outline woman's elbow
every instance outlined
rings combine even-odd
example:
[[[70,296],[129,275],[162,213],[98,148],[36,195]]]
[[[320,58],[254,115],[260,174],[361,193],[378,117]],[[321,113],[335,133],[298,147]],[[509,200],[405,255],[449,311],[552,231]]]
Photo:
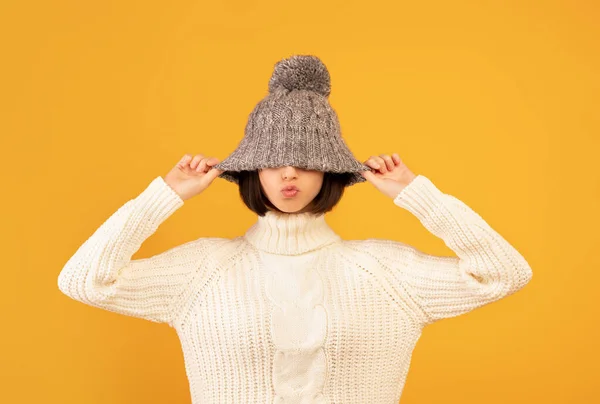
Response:
[[[501,283],[503,284],[501,289],[506,293],[503,294],[509,295],[515,293],[523,288],[531,281],[532,277],[532,270],[530,266],[525,262],[520,262],[515,264],[510,265],[507,269],[509,276],[504,277],[504,279]]]

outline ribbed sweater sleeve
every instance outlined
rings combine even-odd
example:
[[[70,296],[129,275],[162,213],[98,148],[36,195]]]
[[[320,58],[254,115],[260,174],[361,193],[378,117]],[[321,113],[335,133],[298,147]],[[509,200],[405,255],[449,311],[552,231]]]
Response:
[[[455,197],[442,192],[425,176],[419,175],[393,199],[395,204],[406,209],[416,216],[426,229],[436,236],[441,238],[457,256],[441,256],[429,255],[409,245],[399,242],[388,243],[389,262],[394,266],[394,272],[402,285],[406,287],[425,314],[427,323],[431,323],[440,319],[457,316],[516,292],[527,284],[532,278],[532,271],[528,263],[520,253],[497,232],[491,228],[485,220],[464,203]]]
[[[145,240],[153,234],[161,223],[185,203],[160,176],[154,179],[141,194],[134,199],[129,200],[107,219],[78,249],[72,257],[67,261],[58,277],[58,287],[65,295],[86,304],[119,313],[158,322],[170,323],[177,309],[177,302],[193,276],[202,252],[201,239],[182,244],[150,258],[132,260],[131,258]]]

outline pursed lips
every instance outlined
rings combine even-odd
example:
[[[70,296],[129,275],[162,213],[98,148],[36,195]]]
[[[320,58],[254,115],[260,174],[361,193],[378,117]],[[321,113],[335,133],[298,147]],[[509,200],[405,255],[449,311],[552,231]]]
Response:
[[[297,192],[298,188],[295,186],[287,186],[283,188],[282,187],[282,191],[289,191],[296,190]]]

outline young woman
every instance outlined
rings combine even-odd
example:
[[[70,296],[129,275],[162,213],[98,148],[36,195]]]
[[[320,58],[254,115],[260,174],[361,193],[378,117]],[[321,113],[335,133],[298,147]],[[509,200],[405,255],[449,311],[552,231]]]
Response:
[[[364,164],[357,161],[342,140],[336,114],[328,104],[329,76],[324,64],[315,56],[297,55],[277,62],[269,84],[269,93],[253,110],[238,148],[224,161],[201,154],[184,156],[165,176],[158,176],[138,196],[122,205],[72,256],[57,278],[60,290],[72,298],[95,307],[170,325],[180,336],[193,403],[397,404],[401,396],[412,354],[424,326],[442,319],[460,315],[510,295],[525,286],[532,277],[531,268],[519,252],[462,201],[438,189],[426,176],[413,174],[396,153],[371,156]],[[433,256],[398,241],[378,239],[344,240],[325,222],[325,214],[338,203],[346,187],[366,180],[398,206],[412,212],[433,235],[440,237],[457,256]],[[205,191],[218,176],[237,184],[244,204],[258,215],[257,222],[241,236],[231,239],[212,237],[199,238],[149,258],[132,260],[133,255],[147,238],[188,199]]]

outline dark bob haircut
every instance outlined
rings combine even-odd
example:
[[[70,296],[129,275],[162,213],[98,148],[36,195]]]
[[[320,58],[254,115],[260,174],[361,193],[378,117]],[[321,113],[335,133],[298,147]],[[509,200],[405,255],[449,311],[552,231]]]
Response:
[[[324,172],[323,181],[320,191],[306,207],[302,211],[317,214],[325,213],[332,210],[335,205],[339,202],[350,179],[352,173],[340,173]],[[237,173],[240,196],[247,207],[260,216],[264,216],[269,209],[279,212],[283,212],[273,205],[265,194],[261,184],[259,175],[257,170],[244,170]]]

